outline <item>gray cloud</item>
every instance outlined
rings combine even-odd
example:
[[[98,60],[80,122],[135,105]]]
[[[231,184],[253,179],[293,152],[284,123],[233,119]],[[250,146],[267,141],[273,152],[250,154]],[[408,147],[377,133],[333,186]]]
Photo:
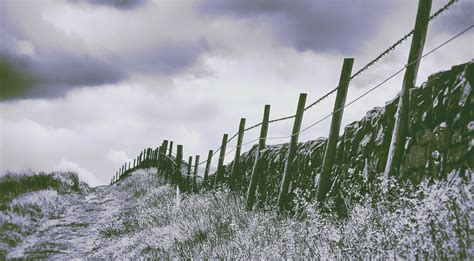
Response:
[[[89,4],[107,6],[120,9],[131,9],[135,8],[144,4],[148,0],[69,0],[70,2],[77,3],[85,3]]]
[[[463,0],[465,1],[460,1],[452,6],[432,23],[432,26],[434,30],[442,32],[457,33],[468,26],[474,24],[474,2],[469,0]]]
[[[31,57],[21,56],[4,49],[0,51],[0,74],[4,80],[0,89],[0,100],[7,100],[21,98],[28,98],[43,97],[50,98],[62,96],[68,91],[73,88],[90,85],[99,85],[107,83],[114,83],[127,78],[128,73],[117,65],[107,61],[102,61],[86,55],[78,55],[56,52],[54,54],[38,55]]]
[[[69,36],[59,31],[43,20],[39,12],[24,12],[33,9],[29,6],[22,6],[20,12],[14,9],[1,18],[0,37],[0,75],[2,79],[0,90],[0,101],[28,98],[53,98],[62,96],[72,89],[87,86],[96,86],[115,83],[128,79],[133,73],[157,75],[176,75],[193,66],[198,60],[201,55],[209,50],[209,45],[205,40],[199,39],[156,39],[150,38],[146,40],[138,39],[124,40],[124,44],[128,41],[139,46],[130,50],[120,50],[120,44],[113,46],[106,46],[111,49],[91,49],[78,39]],[[123,1],[97,1],[103,4],[132,5]],[[27,19],[35,22],[23,25],[20,19]],[[4,10],[8,7],[5,3]]]
[[[383,15],[389,11],[394,1],[380,1],[376,0],[354,1],[300,0],[296,1],[278,0],[274,1],[270,0],[243,0],[239,1],[227,0],[204,0],[199,6],[200,10],[209,15],[218,16],[229,16],[240,19],[250,19],[258,25],[264,26],[268,30],[280,41],[300,51],[313,51],[317,52],[336,51],[344,53],[353,52],[378,27],[377,23]]]
[[[209,49],[204,41],[203,42],[189,43],[174,44],[168,43],[132,56],[110,56],[102,59],[82,54],[73,54],[56,52],[52,55],[39,55],[33,58],[16,56],[11,53],[0,53],[0,74],[5,80],[0,90],[0,100],[5,100],[19,98],[33,98],[37,97],[50,98],[63,96],[68,91],[73,88],[114,83],[127,79],[130,74],[135,72],[165,75],[172,75],[177,74],[194,64],[202,53]]]

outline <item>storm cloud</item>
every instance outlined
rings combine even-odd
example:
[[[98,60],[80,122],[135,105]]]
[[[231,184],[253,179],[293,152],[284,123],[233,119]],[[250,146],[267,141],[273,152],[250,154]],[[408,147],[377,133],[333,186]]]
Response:
[[[244,0],[240,1],[226,0],[206,0],[198,6],[206,14],[216,16],[230,16],[234,18],[251,20],[257,26],[263,26],[278,40],[300,51],[312,51],[316,52],[333,51],[347,53],[355,51],[359,46],[378,26],[377,21],[391,9],[394,1],[380,1],[376,0],[354,1],[301,0],[297,1],[277,0]]]
[[[84,3],[89,4],[106,6],[125,10],[128,9],[132,9],[140,6],[146,3],[148,1],[146,0],[68,0],[74,3]]]
[[[193,66],[198,60],[201,55],[209,50],[208,42],[203,38],[189,39],[172,39],[164,37],[154,37],[153,24],[148,24],[149,28],[123,28],[120,42],[115,41],[107,45],[95,45],[82,41],[63,28],[68,25],[60,24],[53,24],[46,15],[48,10],[47,2],[28,3],[2,2],[2,9],[0,33],[3,39],[0,43],[0,76],[4,79],[0,88],[0,100],[7,100],[29,98],[54,98],[64,96],[70,89],[116,83],[126,80],[133,74],[143,74],[172,76],[180,73]],[[119,8],[127,8],[144,3],[144,1],[84,1],[88,4],[109,5]],[[80,1],[76,1],[72,4],[68,1],[59,6],[66,11]],[[97,10],[92,5],[84,10]],[[116,17],[123,17],[120,13],[112,12]],[[148,33],[152,36],[146,39],[142,36]],[[21,19],[33,21],[25,24]],[[84,15],[80,13],[79,19],[83,19]],[[103,25],[97,25],[105,28],[111,30]],[[132,30],[140,30],[138,34]],[[57,7],[52,5],[52,10]]]

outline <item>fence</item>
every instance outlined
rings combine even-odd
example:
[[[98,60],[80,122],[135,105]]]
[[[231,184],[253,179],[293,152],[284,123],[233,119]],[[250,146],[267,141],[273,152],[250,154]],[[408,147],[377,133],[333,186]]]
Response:
[[[112,184],[129,175],[138,168],[156,167],[166,181],[179,187],[181,191],[196,192],[203,188],[210,189],[224,184],[228,185],[231,189],[236,190],[241,174],[239,164],[241,147],[258,142],[255,160],[247,189],[247,209],[252,209],[257,202],[264,202],[266,193],[259,193],[265,190],[265,176],[260,159],[261,151],[265,149],[267,140],[280,139],[290,139],[285,167],[278,196],[277,206],[281,210],[287,210],[289,206],[289,190],[294,168],[293,163],[296,156],[296,150],[299,134],[312,128],[332,116],[330,131],[325,151],[318,189],[317,198],[319,202],[323,202],[331,184],[331,168],[333,164],[336,145],[339,136],[339,132],[344,109],[372,92],[406,69],[402,92],[414,87],[414,80],[421,59],[433,53],[471,29],[474,25],[470,25],[462,31],[423,55],[422,55],[428,24],[451,6],[457,0],[451,0],[444,6],[430,16],[431,0],[421,0],[418,9],[415,28],[401,38],[355,73],[351,75],[354,58],[345,58],[338,86],[310,104],[306,106],[306,94],[302,93],[299,98],[296,113],[292,115],[270,120],[270,105],[265,105],[263,120],[245,129],[246,119],[242,118],[239,125],[239,130],[229,138],[228,134],[223,135],[220,147],[214,150],[209,150],[207,159],[200,162],[200,156],[196,155],[193,162],[193,156],[189,157],[187,162],[183,162],[183,145],[177,145],[177,151],[173,154],[173,142],[164,140],[160,147],[154,149],[148,148],[142,151],[132,163],[124,164],[111,180]],[[346,104],[346,96],[350,81],[363,73],[407,39],[413,35],[413,39],[407,64],[367,91]],[[337,92],[334,108],[332,112],[302,129],[301,128],[304,112],[312,108],[335,92]],[[291,135],[278,137],[267,137],[269,124],[294,119],[293,129]],[[390,155],[401,146],[394,136],[403,139],[403,117],[399,117],[396,122],[401,122],[392,134],[393,144],[390,149]],[[224,157],[236,151],[229,177],[224,177]],[[245,133],[260,126],[260,137],[243,143]],[[217,169],[214,175],[210,175],[210,169],[212,158],[219,152]],[[396,159],[389,158],[386,169],[389,172],[396,168]],[[228,143],[237,137],[236,146],[226,152]],[[205,164],[205,169],[203,177],[198,176],[199,166]],[[397,110],[403,110],[404,99],[402,94]]]

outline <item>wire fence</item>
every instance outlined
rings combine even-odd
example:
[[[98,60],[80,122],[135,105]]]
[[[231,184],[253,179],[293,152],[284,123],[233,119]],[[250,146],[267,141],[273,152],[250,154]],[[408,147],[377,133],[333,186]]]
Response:
[[[349,81],[352,80],[366,71],[380,60],[385,56],[396,49],[400,45],[410,37],[414,34],[414,29],[406,34],[389,47],[376,57],[352,75],[351,76]],[[303,112],[308,110],[312,108],[333,94],[338,90],[339,86],[331,90],[304,108]],[[458,0],[450,0],[450,1],[430,16],[429,21],[436,19],[439,15],[449,9],[454,3],[458,2]],[[292,119],[298,115],[294,114],[287,116],[267,121],[269,124]],[[316,122],[299,132],[305,131],[315,126],[329,117],[334,113],[331,114]],[[244,129],[244,133],[260,126],[264,123],[260,122]],[[383,81],[380,85],[384,83],[394,77],[408,66],[408,63],[398,72],[394,75]],[[237,132],[228,139],[226,145],[231,141],[238,136],[239,132]],[[271,140],[274,139],[282,139],[291,137],[292,135],[288,136],[266,138]],[[217,154],[222,148],[222,144],[220,147],[214,150],[213,156]],[[241,146],[247,145],[254,142],[259,140],[261,138],[258,138],[249,142]],[[207,160],[204,160],[199,163],[199,165],[205,164]],[[347,84],[349,82],[344,82],[339,85]]]
[[[355,98],[343,106],[305,127],[298,132],[283,136],[266,137],[263,139],[272,140],[287,139],[304,132],[316,126],[336,113],[353,104],[377,89],[402,72],[409,66],[432,54],[444,46],[472,29],[474,25],[469,25],[459,33],[438,45],[423,55],[418,59],[406,64],[401,68],[365,92]],[[350,81],[359,76],[373,66],[385,56],[394,50],[410,37],[414,34],[415,28],[410,31],[389,47],[353,74],[350,77],[348,81],[342,82],[335,88],[331,90],[304,108],[302,113],[312,108],[326,99],[337,91],[339,87],[349,83]],[[430,22],[435,19],[441,14],[447,10],[455,3],[459,0],[450,0],[449,2],[432,14],[429,18]],[[234,146],[234,147],[219,158],[221,160],[236,150],[237,148],[246,146],[254,143],[264,138],[259,137],[246,142],[241,145]],[[213,151],[211,157],[214,157],[221,149],[238,136],[241,132],[239,131],[234,134],[223,144],[218,148]],[[297,114],[291,115],[275,119],[269,120],[268,124],[284,121],[296,118]],[[244,133],[261,126],[265,123],[263,121],[243,129],[242,133]],[[176,165],[177,164],[173,161],[177,158],[175,153],[170,153],[175,159],[174,159],[165,153],[160,153]],[[197,163],[198,166],[208,163],[206,158],[200,162]],[[188,175],[180,170],[184,177]]]

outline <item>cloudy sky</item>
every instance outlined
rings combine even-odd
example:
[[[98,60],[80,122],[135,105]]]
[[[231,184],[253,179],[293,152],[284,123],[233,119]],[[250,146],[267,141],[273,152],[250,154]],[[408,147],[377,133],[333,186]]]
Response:
[[[248,126],[261,120],[264,104],[271,104],[271,119],[294,113],[299,93],[308,93],[308,104],[337,85],[343,58],[355,57],[353,73],[414,27],[417,2],[412,0],[295,0],[192,0],[0,0],[0,172],[31,170],[36,171],[73,170],[92,185],[106,184],[124,161],[132,159],[145,147],[158,147],[165,138],[184,145],[185,156],[199,154],[203,159],[209,149],[218,147],[223,133],[235,134],[241,117],[246,117]],[[426,52],[474,23],[474,1],[462,0],[430,24],[425,48]],[[422,83],[430,74],[470,60],[474,57],[473,44],[474,29],[422,61],[417,82]],[[411,41],[407,41],[375,66],[351,82],[348,95],[349,102],[406,64]],[[401,88],[402,74],[344,111],[343,125],[359,119],[370,109],[392,99]],[[304,115],[303,128],[328,114],[333,106],[334,96]],[[300,140],[305,141],[328,135],[328,120],[301,134]],[[292,121],[270,125],[269,137],[290,134]],[[445,4],[448,0],[433,0],[432,13]],[[257,129],[246,134],[244,142],[257,137]],[[281,143],[289,140],[270,140],[269,144]]]

